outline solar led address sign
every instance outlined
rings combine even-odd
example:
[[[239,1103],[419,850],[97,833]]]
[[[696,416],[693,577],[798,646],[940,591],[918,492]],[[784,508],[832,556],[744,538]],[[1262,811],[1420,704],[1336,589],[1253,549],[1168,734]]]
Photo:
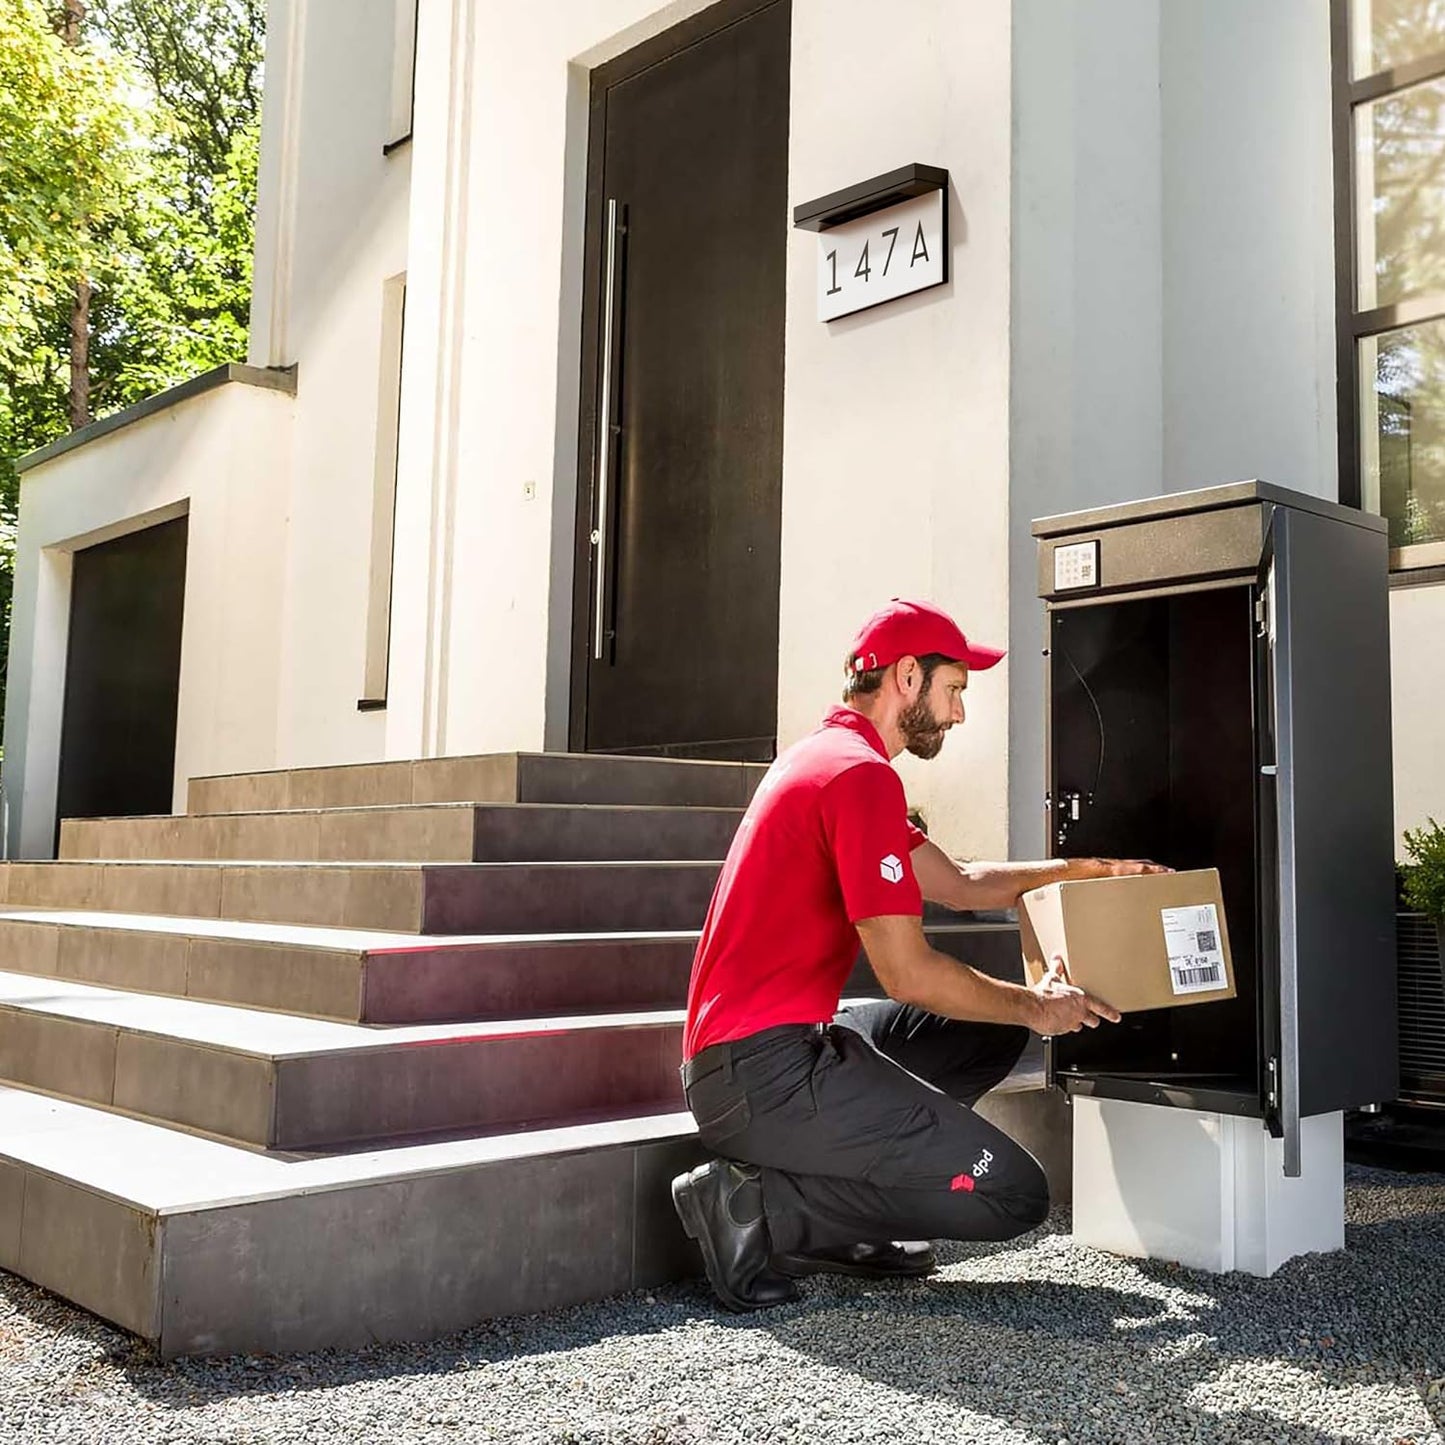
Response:
[[[941,284],[946,280],[945,190],[937,189],[818,233],[817,294],[819,320],[828,321]]]

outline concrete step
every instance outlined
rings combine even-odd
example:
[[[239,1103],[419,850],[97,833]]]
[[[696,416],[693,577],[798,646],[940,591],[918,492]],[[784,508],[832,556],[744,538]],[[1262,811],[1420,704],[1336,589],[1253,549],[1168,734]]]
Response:
[[[700,1273],[700,1262],[673,1215],[667,1182],[703,1157],[687,1114],[657,1115],[307,1159],[261,1154],[134,1119],[12,1088],[0,1087],[0,1265],[156,1343],[161,1355],[279,1353],[434,1338],[486,1318],[553,1309]]]
[[[675,930],[701,927],[720,865],[715,862],[643,862],[424,864],[189,861],[62,861],[0,864],[0,909],[64,909],[308,924],[346,928],[432,934]]]
[[[561,753],[502,753],[192,778],[189,785],[187,812],[204,814],[448,802],[696,805],[735,808],[745,806],[766,770],[763,764],[691,761]]]
[[[710,860],[724,858],[743,813],[741,808],[589,805],[451,803],[168,817],[73,819],[62,821],[59,854],[65,860],[198,860],[477,862]]]
[[[0,912],[0,970],[328,1019],[382,1025],[681,1008],[698,934],[693,930],[640,933],[509,934],[436,937],[306,926],[73,911]],[[1016,928],[1009,923],[961,921],[926,927],[933,945],[998,977],[1019,981],[1022,975]],[[875,993],[876,983],[862,958],[847,986],[851,994]]]
[[[658,1112],[684,1107],[678,1073],[683,1015],[680,1010],[378,1029],[172,998],[109,990],[52,978],[0,973],[0,1080],[262,1148],[297,1151],[434,1133],[537,1126],[583,1115]]]
[[[683,1005],[697,931],[424,936],[296,925],[85,912],[0,913],[0,970],[340,1021],[384,1025],[609,1012],[641,1012]]]

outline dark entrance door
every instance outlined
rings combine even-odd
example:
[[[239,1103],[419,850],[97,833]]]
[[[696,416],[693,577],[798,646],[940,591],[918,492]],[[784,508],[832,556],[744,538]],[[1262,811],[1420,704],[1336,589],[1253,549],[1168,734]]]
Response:
[[[716,757],[770,758],[776,734],[790,0],[724,0],[702,14],[595,72],[592,86],[588,200],[571,743],[578,749]]]
[[[76,552],[73,560],[72,593],[58,785],[57,818],[170,813],[172,802],[188,519],[184,517]]]

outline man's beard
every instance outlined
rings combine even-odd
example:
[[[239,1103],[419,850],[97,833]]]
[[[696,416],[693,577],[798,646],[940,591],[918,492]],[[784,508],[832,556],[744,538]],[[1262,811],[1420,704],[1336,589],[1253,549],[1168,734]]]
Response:
[[[925,697],[920,697],[916,702],[910,705],[899,715],[898,724],[904,735],[906,751],[925,760],[936,757],[942,747],[948,724],[939,720],[933,712]]]

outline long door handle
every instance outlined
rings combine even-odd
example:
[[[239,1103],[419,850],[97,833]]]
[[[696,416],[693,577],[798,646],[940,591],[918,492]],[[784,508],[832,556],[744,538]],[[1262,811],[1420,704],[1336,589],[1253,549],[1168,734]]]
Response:
[[[615,403],[613,377],[616,330],[616,311],[620,293],[619,267],[624,220],[617,199],[609,198],[606,204],[606,239],[600,394],[597,427],[595,491],[596,495],[596,525],[590,536],[594,551],[594,660],[602,661],[606,650],[606,611],[608,572],[608,547],[610,527],[610,484],[612,468],[612,443],[616,430],[614,419]]]

